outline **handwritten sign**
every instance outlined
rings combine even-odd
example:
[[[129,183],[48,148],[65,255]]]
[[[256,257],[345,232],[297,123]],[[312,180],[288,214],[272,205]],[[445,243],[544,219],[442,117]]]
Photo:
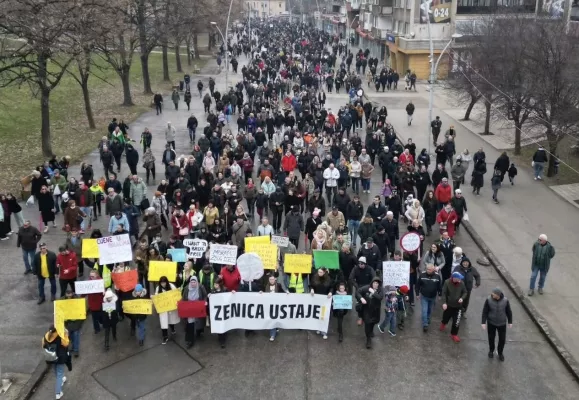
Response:
[[[102,310],[105,312],[112,313],[110,312],[116,311],[116,302],[112,302],[106,302],[102,303]]]
[[[186,262],[187,260],[187,249],[183,248],[179,249],[169,249],[167,250],[167,254],[171,255],[171,257],[172,261],[177,262]]]
[[[312,255],[306,254],[285,254],[284,263],[284,273],[291,273],[310,274],[312,267]]]
[[[146,299],[137,299],[131,300],[123,301],[122,306],[123,304],[123,312],[127,314],[133,314],[152,315],[152,307],[153,303],[152,300]]]
[[[158,314],[171,311],[177,310],[177,303],[181,300],[182,296],[180,290],[176,289],[163,292],[153,296],[153,303]]]
[[[399,287],[405,285],[410,287],[410,261],[383,261],[383,286],[397,286]]]
[[[271,238],[271,243],[274,244],[278,245],[280,247],[287,247],[289,244],[289,237],[273,235]]]
[[[400,246],[404,252],[413,252],[417,251],[420,247],[421,242],[420,235],[414,232],[409,232],[405,234],[400,238]]]
[[[352,296],[350,295],[334,295],[333,297],[332,295],[333,301],[333,308],[337,310],[337,309],[350,310],[352,309]]]
[[[57,302],[54,302],[54,324],[57,332],[60,337],[65,337],[65,319],[64,312],[61,308],[57,306]]]
[[[148,280],[154,282],[158,282],[162,276],[166,276],[169,282],[175,282],[177,275],[177,263],[173,261],[150,261],[149,265]]]
[[[112,280],[117,288],[121,291],[126,292],[132,291],[136,286],[138,282],[138,270],[130,270],[125,272],[115,273],[111,273]]]
[[[100,293],[104,293],[104,279],[99,279],[95,280],[79,281],[75,282],[75,293],[79,295],[85,294]]]
[[[100,264],[112,264],[122,262],[131,261],[133,257],[131,241],[128,233],[122,235],[118,235],[105,237],[96,239],[100,256]]]
[[[82,239],[82,258],[98,258],[100,257],[98,244],[97,243],[97,239],[93,239],[87,238],[86,239]]]
[[[266,236],[258,236],[246,237],[245,240],[245,247],[246,251],[252,251],[247,249],[253,248],[251,246],[255,245],[264,244],[269,244],[271,243],[269,235],[264,235]]]
[[[57,307],[63,312],[65,320],[82,320],[86,319],[86,301],[83,297],[79,299],[69,299],[59,300],[55,302]]]
[[[237,253],[238,249],[237,246],[226,245],[216,244],[211,244],[210,248],[209,259],[210,263],[229,265],[235,265],[237,260]]]
[[[208,247],[208,243],[206,240],[198,239],[185,239],[183,242],[184,246],[188,248],[188,257],[194,259],[203,257]]]
[[[313,254],[314,264],[316,269],[322,268],[333,269],[339,269],[339,252],[332,250],[313,250]]]
[[[259,245],[255,245],[251,251],[252,253],[256,253],[259,256],[263,263],[263,268],[270,270],[275,270],[277,265],[278,255],[278,246],[274,244],[263,244]]]

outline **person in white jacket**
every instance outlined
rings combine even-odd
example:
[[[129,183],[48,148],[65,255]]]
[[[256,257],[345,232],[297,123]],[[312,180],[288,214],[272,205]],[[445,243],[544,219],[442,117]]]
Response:
[[[203,167],[205,171],[210,172],[214,175],[214,170],[216,165],[215,160],[213,156],[211,151],[207,151],[206,155],[203,160],[202,163],[202,167]]]
[[[297,132],[293,140],[293,145],[296,150],[303,150],[304,148],[304,140],[301,136],[299,132]]]
[[[424,209],[422,207],[419,200],[414,200],[413,204],[408,208],[407,209],[405,213],[405,216],[408,220],[408,225],[411,225],[413,220],[418,220],[419,224],[422,225],[425,215]]]
[[[159,318],[160,324],[162,331],[162,344],[166,344],[169,340],[168,335],[168,331],[170,327],[171,332],[171,336],[176,334],[175,325],[179,323],[180,321],[177,310],[176,310],[159,313]],[[155,295],[159,295],[172,290],[176,290],[176,286],[169,282],[166,276],[161,276],[158,285],[155,291]]]
[[[335,167],[333,163],[330,163],[328,168],[325,169],[323,173],[323,177],[325,181],[327,198],[328,200],[328,205],[332,205],[332,199],[336,196],[337,192],[337,182],[340,177],[340,173]]]
[[[275,183],[274,185],[270,178],[271,177],[266,176],[264,181],[261,186],[261,187],[264,191],[264,192],[268,197],[273,193],[276,191]]]
[[[175,150],[175,144],[176,132],[175,128],[171,125],[171,122],[167,122],[167,127],[165,130],[165,134],[166,142],[172,146],[173,150]]]

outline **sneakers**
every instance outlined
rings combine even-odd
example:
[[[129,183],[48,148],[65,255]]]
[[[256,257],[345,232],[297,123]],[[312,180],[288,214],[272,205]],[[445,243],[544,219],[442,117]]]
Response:
[[[56,394],[56,400],[58,400],[62,399],[64,394],[63,394],[62,390],[60,393]]]
[[[324,336],[323,334],[323,339],[326,340],[328,339],[328,337],[326,333]]]
[[[424,326],[423,328],[423,332],[426,333],[428,332],[428,326]]]
[[[538,292],[541,296],[543,293],[543,289],[542,288],[538,288]]]
[[[272,337],[271,335],[270,340],[272,343],[275,339],[275,337],[273,336]]]
[[[67,380],[66,376],[63,376],[62,383],[63,386],[65,384]]]
[[[530,289],[528,292],[528,296],[533,296],[534,294],[534,289]]]
[[[490,359],[494,358],[494,353],[493,351],[489,351],[488,355],[488,359],[489,357]]]
[[[393,337],[397,336],[396,335],[396,333],[395,333],[390,330],[388,330],[388,333]]]
[[[320,335],[321,332],[320,331],[316,331],[316,335]]]
[[[9,240],[9,238],[10,237],[6,236],[2,238],[0,240],[1,241]]]
[[[460,339],[458,335],[451,335],[452,340],[456,343],[459,343],[460,341]]]
[[[167,344],[169,339],[167,338],[163,338],[162,343],[163,345]]]
[[[47,227],[46,225],[43,231],[43,233],[47,233],[49,229],[48,225]]]
[[[447,326],[443,323],[441,323],[440,326],[440,331],[444,331],[446,327]]]
[[[384,329],[379,325],[378,324],[378,329],[382,334],[385,333]]]

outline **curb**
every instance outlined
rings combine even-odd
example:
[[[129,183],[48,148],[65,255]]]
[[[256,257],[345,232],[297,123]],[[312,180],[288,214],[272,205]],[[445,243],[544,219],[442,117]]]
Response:
[[[551,346],[555,351],[566,367],[578,382],[579,380],[579,364],[573,355],[567,349],[564,345],[562,340],[558,337],[552,328],[535,306],[530,301],[521,287],[516,282],[506,267],[501,263],[468,221],[463,221],[462,223],[468,233],[490,263],[513,292],[527,313],[531,318]]]
[[[42,361],[36,367],[27,383],[23,387],[20,391],[19,398],[23,400],[29,400],[33,396],[47,374],[49,370],[49,365]]]

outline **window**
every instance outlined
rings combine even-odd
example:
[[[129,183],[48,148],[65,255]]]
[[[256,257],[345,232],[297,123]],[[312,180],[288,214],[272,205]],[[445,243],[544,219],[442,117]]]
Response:
[[[457,14],[489,14],[502,11],[507,11],[512,12],[516,11],[534,13],[536,8],[536,0],[457,0]]]
[[[405,23],[404,26],[404,34],[406,34],[410,32],[410,30],[409,23]]]

